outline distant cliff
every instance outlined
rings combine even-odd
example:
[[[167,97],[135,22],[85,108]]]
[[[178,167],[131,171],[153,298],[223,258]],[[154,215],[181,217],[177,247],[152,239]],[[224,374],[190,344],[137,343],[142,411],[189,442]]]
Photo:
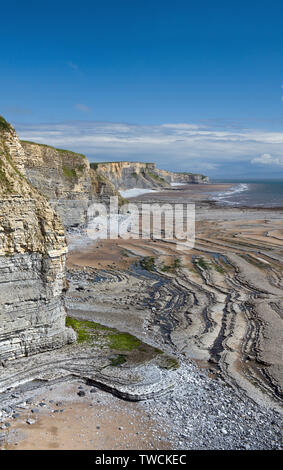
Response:
[[[141,188],[160,189],[169,188],[172,183],[197,183],[195,184],[206,183],[209,181],[208,177],[200,174],[186,173],[177,173],[158,169],[155,163],[148,163],[123,161],[121,162],[111,162],[91,163],[90,166],[99,174],[110,180],[117,190],[124,190],[134,188]]]
[[[135,188],[165,188],[170,186],[167,181],[166,181],[156,173],[156,167],[155,163],[144,163],[123,161],[125,162],[114,162],[90,163],[91,167],[99,174],[110,180],[117,190],[121,190]]]
[[[113,185],[103,175],[99,175],[90,168],[89,162],[84,155],[65,150],[57,149],[53,147],[32,142],[22,141],[21,142],[25,154],[24,159],[24,170],[27,178],[50,202],[52,206],[60,216],[66,228],[84,225],[86,221],[88,207],[93,202],[108,202],[110,196],[118,195]]]
[[[209,177],[202,174],[198,174],[186,172],[173,172],[164,170],[156,169],[157,174],[164,179],[169,183],[195,184],[204,184],[209,183]]]
[[[0,366],[3,361],[59,347],[75,339],[73,331],[65,327],[65,310],[63,305],[62,296],[65,280],[64,273],[66,249],[64,230],[60,220],[49,205],[45,198],[31,185],[23,174],[25,170],[24,162],[25,158],[25,152],[13,128],[0,115]]]
[[[88,207],[94,202],[109,203],[109,196],[118,196],[120,203],[124,202],[118,191],[124,189],[139,188],[162,189],[170,188],[172,183],[206,183],[209,179],[201,174],[181,173],[176,173],[158,169],[155,163],[129,162],[118,162],[90,163],[84,155],[67,150],[59,149],[46,145],[27,141],[22,141],[17,144],[11,140],[10,151],[14,153],[14,158],[19,168],[25,175],[29,182],[45,196],[61,219],[66,228],[81,227],[86,224]]]

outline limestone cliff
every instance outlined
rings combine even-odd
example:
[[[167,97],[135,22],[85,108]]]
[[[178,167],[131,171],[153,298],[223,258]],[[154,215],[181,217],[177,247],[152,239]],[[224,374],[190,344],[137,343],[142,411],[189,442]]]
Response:
[[[118,196],[120,203],[123,202],[118,190],[136,188],[149,188],[158,189],[169,188],[171,182],[203,183],[207,181],[207,177],[186,173],[175,173],[157,169],[155,163],[123,162],[99,163],[90,163],[84,155],[32,142],[22,141],[17,146],[12,138],[10,145],[10,149],[18,166],[32,184],[36,188],[46,197],[56,212],[61,218],[66,228],[81,227],[85,225],[87,220],[87,211],[92,202],[102,202],[108,204],[110,196]]]
[[[29,142],[21,141],[25,153],[24,158],[24,165],[26,176],[31,183],[48,199],[54,209],[60,216],[66,228],[85,225],[88,207],[93,201],[108,202],[109,196],[118,195],[113,185],[105,178],[101,175],[96,174],[90,167],[88,160],[84,155],[65,150],[57,149],[50,146]]]
[[[171,186],[167,182],[156,173],[156,167],[155,163],[129,162],[125,161],[121,162],[91,163],[91,167],[99,174],[107,178],[114,185],[117,190],[121,190],[135,188],[152,188],[159,189]]]
[[[157,174],[162,178],[169,183],[195,184],[204,184],[209,183],[209,177],[202,174],[197,174],[186,172],[173,172],[164,170],[156,169]]]
[[[58,217],[51,208],[43,196],[35,190],[23,175],[25,154],[14,129],[0,116],[0,362],[62,346],[75,339],[73,331],[65,327],[65,310],[62,299],[62,295],[65,279],[64,274],[66,250],[66,245],[63,227]]]
[[[186,173],[177,173],[158,169],[155,163],[147,163],[122,161],[124,162],[119,162],[91,163],[91,167],[99,174],[102,175],[112,182],[117,190],[122,190],[134,188],[145,188],[158,189],[169,188],[172,183],[207,183],[209,178],[200,174]]]

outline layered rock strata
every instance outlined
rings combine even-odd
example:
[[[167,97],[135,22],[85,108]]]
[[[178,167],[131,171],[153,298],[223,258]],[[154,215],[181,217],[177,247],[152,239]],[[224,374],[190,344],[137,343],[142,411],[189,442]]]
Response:
[[[61,218],[66,228],[83,227],[87,224],[88,209],[92,203],[97,202],[108,204],[110,196],[117,196],[121,205],[123,201],[118,191],[123,189],[140,188],[161,189],[170,188],[171,183],[203,183],[208,182],[208,178],[203,176],[189,173],[174,173],[157,169],[155,163],[122,162],[102,163],[90,163],[84,155],[32,142],[22,141],[17,147],[12,139],[10,150],[21,169],[28,179],[48,200],[54,209]]]
[[[193,359],[202,367],[207,368],[213,377],[221,377],[237,391],[241,390],[260,404],[280,409],[282,405],[283,390],[282,333],[283,328],[282,315],[283,298],[282,293],[282,210],[275,211],[222,208],[208,209],[204,207],[197,210],[197,233],[195,247],[190,251],[176,249],[175,244],[160,240],[119,240],[119,244],[124,262],[124,269],[106,265],[103,270],[96,261],[96,253],[107,249],[101,245],[86,248],[73,260],[78,263],[80,258],[87,259],[97,269],[86,283],[85,276],[76,276],[69,271],[70,287],[66,301],[67,307],[77,315],[121,329],[123,324],[128,332],[137,336],[144,334],[147,341],[184,359]]]
[[[21,141],[24,151],[24,167],[26,176],[31,183],[35,187],[44,195],[61,218],[65,227],[67,228],[84,226],[87,220],[87,211],[90,205],[94,202],[102,202],[108,203],[110,196],[119,196],[113,185],[106,178],[92,170],[88,161],[84,155],[71,152],[71,151],[58,149],[45,145],[29,142]]]
[[[171,183],[190,184],[204,184],[209,183],[209,177],[202,174],[197,174],[186,172],[174,172],[163,170],[157,169],[156,167],[156,170],[155,170],[159,177],[163,178],[163,179],[171,184]]]
[[[62,224],[43,196],[36,191],[21,173],[24,169],[24,151],[14,130],[2,117],[0,123],[0,309],[0,362],[5,365],[6,360],[16,358],[59,347],[75,339],[74,331],[65,327],[65,310],[62,299],[62,294],[65,280],[64,273],[66,252],[67,248]]]
[[[208,177],[199,174],[185,173],[177,173],[158,169],[155,163],[149,163],[125,161],[121,162],[91,163],[91,167],[99,174],[107,178],[114,185],[116,189],[123,190],[134,188],[143,188],[158,189],[169,188],[172,183],[206,183],[209,181]]]

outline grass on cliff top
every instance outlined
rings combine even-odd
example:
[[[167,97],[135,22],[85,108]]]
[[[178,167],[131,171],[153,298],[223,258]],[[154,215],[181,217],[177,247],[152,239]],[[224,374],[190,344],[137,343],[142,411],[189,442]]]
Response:
[[[29,144],[36,145],[52,149],[62,153],[70,154],[86,158],[86,156],[85,155],[80,153],[74,152],[70,150],[58,148],[53,147],[53,146],[36,142],[24,140],[22,140],[19,142]]]
[[[11,127],[9,123],[5,120],[3,116],[0,115],[0,129],[9,130],[10,130]]]

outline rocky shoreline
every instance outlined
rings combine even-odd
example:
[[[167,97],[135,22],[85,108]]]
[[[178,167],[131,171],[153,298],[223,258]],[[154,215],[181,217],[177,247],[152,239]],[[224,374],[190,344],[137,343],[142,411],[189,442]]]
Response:
[[[137,403],[134,407],[126,406],[130,411],[129,420],[134,420],[138,412],[140,438],[135,440],[131,430],[123,433],[123,440],[118,448],[137,448],[142,449],[151,448],[148,439],[142,441],[142,416],[147,416],[156,423],[155,437],[157,441],[154,448],[190,450],[194,449],[245,450],[282,449],[282,418],[277,411],[268,410],[256,404],[244,395],[235,392],[220,379],[211,379],[205,371],[201,370],[191,362],[185,361],[177,371],[175,388],[162,397],[155,398]],[[48,434],[44,424],[47,416],[52,418],[51,424],[58,426],[58,418],[62,413],[62,420],[69,409],[79,409],[82,425],[80,431],[85,439],[92,439],[92,444],[88,447],[82,442],[80,448],[94,448],[107,449],[107,429],[99,428],[95,426],[100,420],[99,414],[96,410],[97,405],[104,410],[114,409],[117,414],[116,428],[121,432],[122,411],[127,403],[118,400],[90,384],[73,380],[35,387],[34,390],[10,390],[7,398],[10,403],[3,408],[0,431],[0,447],[5,448],[21,448],[21,443],[28,439],[33,427],[39,423],[41,429]],[[37,444],[33,442],[33,448],[48,448],[51,439],[40,436]],[[57,448],[66,448],[64,443],[54,437]],[[88,407],[93,407],[94,415],[88,420]],[[73,384],[77,389],[70,393],[69,388]],[[81,402],[85,403],[85,409],[80,409]],[[82,401],[77,402],[80,395]],[[64,425],[60,423],[59,430]]]
[[[164,370],[154,385],[151,360],[139,365],[141,377],[149,379],[145,388],[133,384],[132,378],[138,367],[129,361],[111,370],[111,387],[108,374],[103,376],[99,370],[97,351],[85,343],[66,346],[63,350],[39,355],[34,358],[22,359],[23,365],[26,360],[35,373],[33,379],[37,390],[41,388],[47,393],[48,387],[63,384],[78,378],[84,381],[87,398],[89,387],[94,385],[127,399],[142,400],[138,406],[155,420],[162,419],[166,437],[176,449],[282,449],[282,410],[279,389],[281,367],[277,368],[277,344],[273,335],[281,332],[273,324],[272,316],[267,323],[257,318],[262,304],[273,307],[277,304],[280,310],[281,293],[280,289],[281,241],[278,231],[282,215],[279,209],[271,214],[267,211],[213,208],[204,203],[197,216],[198,234],[196,246],[192,252],[181,256],[181,265],[173,266],[177,256],[173,246],[162,241],[135,243],[127,241],[81,245],[79,234],[69,237],[69,243],[76,240],[68,256],[68,291],[65,299],[68,315],[81,321],[91,321],[126,332],[180,360],[180,367],[174,370]],[[12,409],[2,416],[2,424],[16,422],[20,417],[13,418],[17,409],[10,396],[17,393],[16,387],[7,394],[4,404]],[[140,265],[141,261],[154,257],[154,270],[146,269]],[[100,350],[102,367],[109,352]],[[125,371],[128,375],[129,385],[125,386]],[[46,376],[42,368],[46,356]],[[92,377],[90,371],[90,362],[93,355],[92,368]],[[219,314],[224,305],[226,314]],[[221,238],[217,235],[221,223]],[[111,265],[106,259],[110,252]],[[229,284],[235,294],[229,293]],[[254,308],[247,308],[254,301]],[[130,433],[126,439],[131,443]],[[31,427],[22,421],[22,426]],[[57,371],[53,369],[56,360]],[[6,436],[10,430],[4,429]]]
[[[174,242],[161,237],[153,239],[89,241],[80,227],[68,235],[67,271],[65,267],[67,247],[62,223],[47,201],[66,193],[71,206],[71,220],[64,223],[73,227],[86,218],[86,208],[91,201],[116,193],[115,188],[96,175],[81,155],[26,142],[23,148],[13,128],[1,117],[0,163],[1,193],[0,261],[1,267],[0,299],[2,321],[0,327],[0,423],[2,447],[8,449],[12,442],[20,448],[24,441],[16,431],[24,427],[24,435],[37,430],[36,426],[51,419],[62,426],[57,415],[66,411],[72,429],[72,414],[67,405],[55,413],[50,392],[56,389],[57,402],[73,403],[76,410],[79,397],[85,399],[82,411],[91,438],[93,414],[90,419],[86,408],[106,404],[114,417],[120,411],[126,416],[129,411],[153,419],[155,430],[153,434],[145,434],[143,445],[150,447],[159,423],[162,446],[190,449],[281,448],[279,428],[281,424],[283,372],[282,363],[282,276],[283,250],[282,210],[223,208],[206,200],[215,187],[206,183],[144,195],[133,199],[138,205],[144,202],[196,203],[196,241],[191,250],[179,250]],[[39,155],[43,167],[51,165],[57,187],[56,194],[50,193],[47,179],[44,196],[40,194],[42,175],[36,164]],[[124,437],[128,446],[137,443],[129,428]],[[81,196],[84,202],[79,220],[75,222],[77,203]],[[107,446],[107,438],[97,434],[95,445]],[[95,405],[90,388],[94,388],[101,398]],[[73,445],[61,437],[56,446]],[[77,385],[79,391],[73,396],[73,390]]]

